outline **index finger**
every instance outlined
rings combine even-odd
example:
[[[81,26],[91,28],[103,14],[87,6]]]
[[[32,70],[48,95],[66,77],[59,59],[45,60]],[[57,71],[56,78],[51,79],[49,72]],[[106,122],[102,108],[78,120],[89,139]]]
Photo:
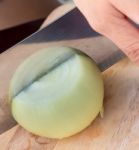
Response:
[[[78,3],[81,1],[79,0],[75,0],[79,8],[86,17],[92,28],[94,28],[100,33],[104,35],[114,42],[132,61],[139,65],[139,33],[138,29],[134,27],[124,14],[119,11],[110,3],[108,3],[108,1],[103,0],[99,0],[99,6],[98,4],[98,0],[90,1],[91,0],[84,1],[80,0],[82,1],[82,3]],[[95,11],[93,10],[94,8],[95,10]]]

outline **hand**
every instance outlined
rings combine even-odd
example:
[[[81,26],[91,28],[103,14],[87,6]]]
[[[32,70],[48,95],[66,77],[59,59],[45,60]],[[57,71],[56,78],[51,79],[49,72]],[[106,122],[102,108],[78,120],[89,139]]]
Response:
[[[110,39],[134,62],[139,66],[139,30],[133,26],[129,20],[129,18],[138,24],[139,24],[139,0],[89,0],[74,0],[76,4],[83,14],[84,14],[91,26],[93,28],[98,32],[104,35]]]

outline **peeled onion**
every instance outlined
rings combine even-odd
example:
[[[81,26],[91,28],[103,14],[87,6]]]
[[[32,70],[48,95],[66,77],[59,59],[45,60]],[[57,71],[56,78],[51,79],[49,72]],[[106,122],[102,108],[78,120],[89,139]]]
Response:
[[[41,50],[28,58],[21,64],[15,73],[11,81],[10,90],[10,94],[11,108],[13,116],[18,123],[27,130],[37,135],[43,136],[51,138],[57,138],[59,139],[73,135],[81,131],[91,124],[91,123],[96,117],[102,109],[103,105],[103,97],[104,93],[103,82],[100,71],[94,62],[91,58],[84,54],[72,48],[64,47],[54,47]]]

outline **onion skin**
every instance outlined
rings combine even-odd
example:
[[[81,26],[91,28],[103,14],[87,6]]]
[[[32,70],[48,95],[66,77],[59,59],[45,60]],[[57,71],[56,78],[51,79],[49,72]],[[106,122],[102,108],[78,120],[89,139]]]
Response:
[[[101,73],[95,63],[87,56],[83,54],[72,48],[64,47],[52,48],[48,48],[40,51],[31,56],[21,64],[15,73],[11,81],[10,92],[11,109],[13,116],[18,123],[23,127],[29,131],[37,135],[52,138],[60,139],[71,136],[81,131],[91,124],[91,123],[101,111],[103,106],[104,88]]]

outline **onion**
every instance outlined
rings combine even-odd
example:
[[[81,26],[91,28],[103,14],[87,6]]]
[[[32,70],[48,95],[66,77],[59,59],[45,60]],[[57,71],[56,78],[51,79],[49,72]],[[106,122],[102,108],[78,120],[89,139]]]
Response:
[[[91,124],[91,123],[96,117],[102,109],[103,105],[103,99],[104,91],[103,82],[100,71],[94,62],[91,58],[84,54],[72,48],[64,47],[55,47],[42,50],[34,54],[25,60],[19,67],[15,73],[11,81],[10,88],[10,96],[11,108],[13,116],[18,123],[27,130],[37,135],[51,138],[55,138],[59,139],[71,136],[81,131]]]

